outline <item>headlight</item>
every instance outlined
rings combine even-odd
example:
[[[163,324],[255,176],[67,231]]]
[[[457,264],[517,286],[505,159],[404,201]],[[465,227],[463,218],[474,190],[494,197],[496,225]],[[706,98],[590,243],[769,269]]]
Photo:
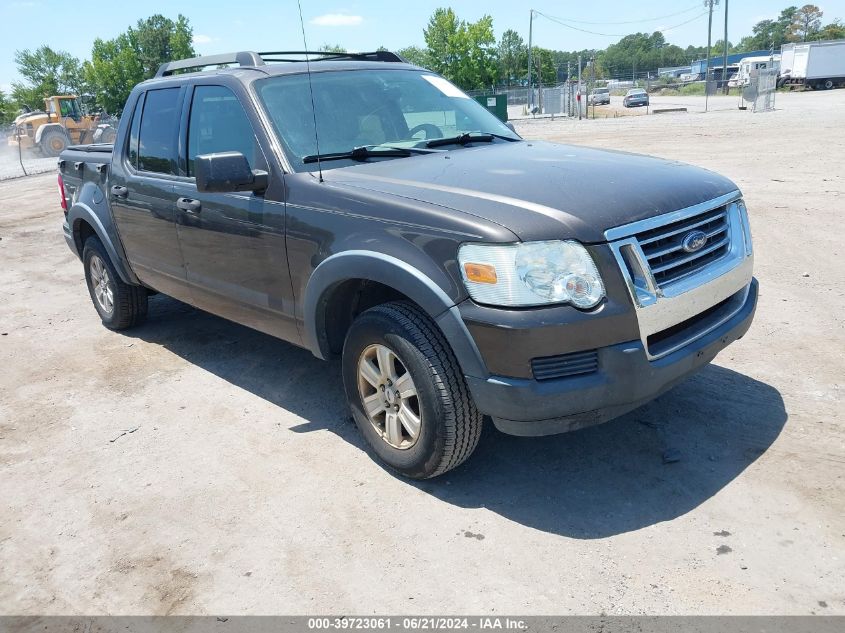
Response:
[[[462,245],[459,250],[458,257],[464,282],[471,297],[478,303],[510,307],[568,303],[580,308],[593,308],[605,297],[605,289],[599,273],[590,255],[581,244],[571,241],[544,241],[502,245],[471,243]]]

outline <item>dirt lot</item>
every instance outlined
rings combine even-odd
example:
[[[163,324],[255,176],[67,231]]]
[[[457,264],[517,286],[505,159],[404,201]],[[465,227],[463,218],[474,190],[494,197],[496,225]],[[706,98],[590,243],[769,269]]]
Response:
[[[30,175],[55,171],[57,159],[43,157],[36,151],[28,150],[19,155],[17,150],[11,148],[6,144],[5,139],[0,138],[0,181],[20,177],[25,174]]]
[[[842,415],[845,368],[845,257],[842,203],[845,188],[845,91],[784,95],[775,113],[724,112],[585,121],[527,121],[518,127],[527,137],[623,149],[684,160],[730,175],[745,192],[752,218],[761,295],[756,321],[749,334],[698,375],[646,407],[600,427],[545,439],[510,438],[488,428],[472,461],[439,480],[416,484],[393,477],[369,459],[344,407],[337,366],[316,361],[309,353],[157,295],[147,325],[121,335],[101,328],[84,286],[81,266],[63,243],[54,174],[0,183],[0,455],[0,614],[372,613],[845,614],[845,429]],[[668,450],[680,461],[663,463]]]

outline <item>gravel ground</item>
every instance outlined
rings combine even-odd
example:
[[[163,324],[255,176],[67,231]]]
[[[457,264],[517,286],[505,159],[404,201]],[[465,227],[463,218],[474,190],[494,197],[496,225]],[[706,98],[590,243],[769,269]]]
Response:
[[[27,175],[32,175],[55,171],[57,160],[55,157],[51,158],[46,158],[35,152],[25,151],[19,159],[17,151],[11,149],[6,145],[4,140],[0,138],[0,181],[21,177]]]
[[[84,286],[81,266],[63,242],[53,174],[0,183],[0,367],[0,614],[256,614],[369,613],[845,614],[845,458],[842,383],[845,372],[845,273],[841,201],[845,190],[845,91],[784,95],[775,113],[724,112],[584,121],[537,121],[518,124],[524,136],[656,154],[712,168],[733,178],[746,193],[754,230],[761,303],[752,330],[704,371],[644,408],[605,425],[546,439],[511,438],[488,427],[471,462],[438,480],[416,484],[390,476],[368,457],[345,411],[337,364],[324,364],[299,349],[160,296],[153,297],[148,324],[121,335],[100,326]]]

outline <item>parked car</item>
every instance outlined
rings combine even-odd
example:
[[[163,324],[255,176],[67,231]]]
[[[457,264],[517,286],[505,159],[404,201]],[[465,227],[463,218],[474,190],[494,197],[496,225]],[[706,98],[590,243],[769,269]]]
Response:
[[[635,88],[628,91],[623,99],[623,106],[626,107],[649,106],[649,97],[647,93],[644,89]]]
[[[589,97],[589,103],[593,105],[601,105],[610,104],[610,90],[607,88],[595,88]]]
[[[130,92],[114,145],[77,145],[61,153],[59,180],[66,242],[83,263],[87,287],[102,324],[116,331],[138,325],[148,314],[148,295],[154,290],[308,349],[320,359],[338,358],[351,414],[373,453],[391,468],[413,479],[437,476],[460,464],[476,449],[485,415],[504,433],[545,436],[607,421],[648,402],[706,364],[748,330],[758,301],[748,217],[738,186],[715,173],[669,160],[535,141],[528,142],[444,78],[384,51],[360,54],[317,53],[308,66],[292,54],[243,52],[169,63]]]

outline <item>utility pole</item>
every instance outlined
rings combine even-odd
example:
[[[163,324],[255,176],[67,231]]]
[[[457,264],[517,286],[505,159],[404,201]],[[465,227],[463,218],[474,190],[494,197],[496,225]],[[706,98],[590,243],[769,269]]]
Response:
[[[727,81],[728,53],[728,8],[729,0],[725,0],[724,21],[724,57],[723,70],[724,94],[728,96],[729,90]]]
[[[581,98],[581,79],[582,59],[580,53],[578,56],[578,84],[577,97],[578,117],[580,121],[582,117]]]
[[[529,104],[529,110],[533,112],[534,107],[534,103],[532,83],[532,51],[533,29],[533,20],[534,10],[530,8],[529,27],[528,61],[528,90],[529,96],[528,100]]]
[[[704,4],[708,7],[709,11],[708,22],[707,57],[706,61],[705,82],[705,112],[708,112],[708,102],[709,92],[708,90],[710,78],[710,67],[711,45],[712,26],[713,8],[715,4],[718,4],[718,0],[704,0]]]

